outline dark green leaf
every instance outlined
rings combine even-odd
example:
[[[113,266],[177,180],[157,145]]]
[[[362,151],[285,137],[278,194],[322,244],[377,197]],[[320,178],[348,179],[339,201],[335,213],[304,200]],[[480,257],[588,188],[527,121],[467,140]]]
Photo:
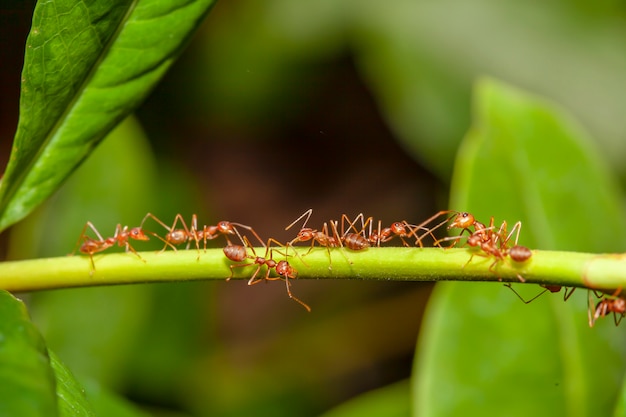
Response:
[[[523,304],[511,291],[499,285],[448,283],[436,289],[423,327],[416,365],[416,388],[414,402],[417,415],[546,416],[563,415],[576,416],[609,415],[613,410],[626,364],[626,333],[614,327],[611,319],[601,321],[591,330],[586,323],[586,292],[580,290],[565,304],[561,294],[547,294],[528,305]],[[614,180],[607,171],[586,134],[563,110],[543,100],[502,84],[489,80],[478,83],[474,124],[459,151],[453,184],[451,208],[473,212],[482,223],[495,216],[496,223],[523,221],[520,242],[532,248],[595,251],[619,251],[624,248],[625,222],[620,210],[620,196]],[[472,262],[493,262],[477,256]],[[541,288],[531,287],[530,293],[538,293]]]
[[[69,370],[51,350],[50,353],[51,364],[56,376],[56,383],[57,397],[60,417],[94,417],[95,415],[91,405],[85,395],[85,391],[77,381]]]
[[[57,415],[57,410],[54,375],[50,366],[46,348],[42,338],[30,320],[24,304],[5,291],[0,291],[0,416],[21,417],[52,417]]]
[[[20,107],[20,119],[9,164],[0,187],[0,230],[18,221],[51,194],[117,123],[137,107],[171,64],[215,0],[118,0],[81,2],[73,0],[38,2],[34,13],[32,29],[27,41]]]

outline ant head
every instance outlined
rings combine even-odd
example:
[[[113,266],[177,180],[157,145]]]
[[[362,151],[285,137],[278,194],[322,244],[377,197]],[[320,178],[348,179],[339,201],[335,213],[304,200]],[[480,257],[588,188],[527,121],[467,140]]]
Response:
[[[471,226],[475,223],[475,219],[473,215],[467,212],[461,212],[455,217],[453,221],[448,227],[448,229],[454,228],[458,228],[465,229]]]
[[[301,242],[310,240],[314,237],[315,233],[314,229],[308,228],[302,228],[298,233],[296,237],[292,242]]]
[[[143,231],[140,227],[133,227],[129,232],[129,237],[136,240],[146,241],[150,239],[149,238]]]
[[[217,225],[217,228],[221,234],[235,234],[235,232],[231,223],[227,221],[220,221]]]
[[[619,297],[614,300],[613,308],[613,312],[614,311],[618,313],[622,313],[622,314],[626,312],[626,300],[620,297]]]
[[[393,233],[397,235],[402,235],[406,234],[406,229],[405,225],[401,222],[395,222],[391,224],[390,228]]]

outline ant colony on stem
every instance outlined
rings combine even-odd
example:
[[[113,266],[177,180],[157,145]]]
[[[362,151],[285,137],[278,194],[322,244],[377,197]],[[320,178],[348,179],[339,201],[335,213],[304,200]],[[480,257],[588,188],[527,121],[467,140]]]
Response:
[[[299,259],[301,265],[308,266],[303,258],[312,252],[316,246],[324,248],[328,256],[328,269],[332,270],[332,251],[341,248],[356,252],[393,244],[397,242],[406,247],[425,248],[426,244],[447,250],[464,241],[471,251],[469,259],[461,268],[469,264],[476,255],[492,260],[487,269],[501,281],[498,273],[499,265],[510,259],[512,265],[521,265],[530,260],[534,254],[529,248],[518,244],[522,223],[518,221],[509,229],[505,220],[498,227],[493,216],[487,224],[479,222],[471,213],[448,210],[441,210],[420,223],[411,223],[405,220],[392,222],[386,227],[381,219],[366,217],[362,212],[353,217],[343,214],[338,218],[323,222],[319,229],[308,226],[314,210],[308,209],[286,227],[286,232],[301,224],[293,238],[284,244],[272,237],[265,240],[250,226],[241,223],[221,221],[214,225],[199,226],[198,216],[193,214],[188,224],[181,214],[177,214],[170,225],[148,212],[137,227],[116,225],[114,235],[105,239],[91,222],[87,222],[82,230],[73,254],[77,251],[90,257],[90,277],[96,270],[95,255],[116,245],[137,256],[141,261],[146,262],[134,248],[130,241],[148,241],[150,236],[163,242],[162,253],[169,248],[175,251],[184,244],[186,249],[195,248],[198,261],[207,248],[207,242],[223,237],[225,244],[223,252],[227,260],[231,262],[229,280],[236,275],[247,277],[249,286],[261,282],[284,281],[288,296],[310,312],[310,307],[291,292],[292,281],[298,277],[298,272],[289,260],[295,256]],[[598,319],[613,314],[615,325],[619,324],[626,313],[626,300],[621,297],[621,288],[611,295],[594,293],[600,300],[595,304],[589,292],[588,324],[593,327]],[[527,301],[509,284],[505,283],[524,303],[528,304],[546,292],[558,293],[563,286],[542,284],[543,290]],[[438,229],[460,231],[456,235],[437,238]],[[565,288],[563,300],[567,301],[576,288]],[[150,222],[162,232],[147,231],[144,225]],[[296,247],[303,244],[309,247],[304,254],[298,254]],[[520,273],[516,273],[517,280],[522,283],[527,281]],[[344,251],[339,251],[348,263],[352,264]],[[256,251],[262,247],[263,257]],[[90,230],[96,237],[87,235]]]

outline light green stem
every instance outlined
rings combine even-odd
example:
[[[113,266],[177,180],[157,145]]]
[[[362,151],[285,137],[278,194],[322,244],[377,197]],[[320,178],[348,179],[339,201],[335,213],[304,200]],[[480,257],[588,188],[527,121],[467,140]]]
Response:
[[[388,247],[369,249],[357,252],[344,249],[330,249],[332,269],[329,269],[329,250],[317,248],[307,255],[299,258],[290,253],[289,262],[299,272],[298,279],[352,279],[418,281],[456,280],[461,281],[500,281],[519,282],[518,275],[528,283],[557,285],[571,287],[589,287],[611,293],[620,288],[626,288],[626,255],[613,254],[607,255],[536,250],[527,262],[517,263],[509,259],[494,264],[494,258],[487,258],[469,249],[454,249]],[[193,250],[168,251],[161,253],[141,252],[139,257],[131,253],[119,253],[94,255],[95,269],[92,274],[89,256],[75,256],[6,262],[0,263],[0,289],[17,292],[75,287],[198,280],[225,279],[232,273],[229,266],[234,264],[225,257],[221,249],[210,249],[205,252]],[[249,279],[256,270],[256,265],[245,268],[234,268],[234,278]],[[264,277],[267,269],[263,267],[258,273],[260,277]],[[274,259],[279,260],[284,258],[274,252]],[[257,249],[258,255],[263,255],[263,249]],[[298,248],[303,255],[306,249]],[[476,253],[469,262],[472,253]]]

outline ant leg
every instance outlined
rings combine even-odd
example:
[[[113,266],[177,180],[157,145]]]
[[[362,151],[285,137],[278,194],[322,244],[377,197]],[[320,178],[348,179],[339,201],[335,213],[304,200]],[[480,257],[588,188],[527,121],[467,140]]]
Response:
[[[513,289],[511,283],[502,284],[512,290],[519,299],[526,304],[528,304],[536,299],[549,290],[546,288],[542,291],[529,300],[525,300],[517,291]]]
[[[285,261],[289,258],[288,251],[289,247],[293,248],[295,255],[304,265],[308,267],[308,265],[304,260],[300,254],[296,251],[295,246],[288,244],[290,243],[284,244],[283,244],[275,239],[273,238],[269,238],[267,242],[267,247],[269,248],[273,242],[276,246],[277,246],[286,248],[284,253],[280,251],[276,250],[278,252],[283,256],[285,257]],[[273,250],[272,248],[272,252],[273,254]]]
[[[249,231],[261,245],[261,246],[265,247],[265,243],[253,228],[249,226],[239,223],[229,223],[233,226],[235,226],[241,227]],[[233,228],[233,230],[240,240],[242,240],[242,237],[238,230],[234,227]]]
[[[87,241],[87,240],[96,241],[95,239],[92,239],[86,234],[87,228],[90,228],[98,238],[98,242],[104,242],[104,239],[95,227],[90,221],[87,221],[81,232],[78,239],[74,250],[68,255],[73,256],[83,243]]]
[[[428,231],[424,234],[418,237],[416,233],[413,233],[416,238],[415,245],[419,245],[419,247],[423,247],[421,241],[426,235],[430,235],[436,243],[438,241],[432,232],[450,221],[454,216],[458,214],[457,212],[449,210],[442,210],[437,213],[416,226],[414,232],[420,229]],[[453,216],[448,217],[444,220],[433,227],[429,228],[424,226],[441,216],[449,213],[453,213]]]
[[[355,217],[354,221],[350,221],[350,219],[344,214],[342,214],[341,223],[341,237],[342,241],[352,230],[355,233],[364,237],[367,237],[365,231],[368,224],[373,220],[371,216],[367,220],[364,220],[364,213],[360,213]],[[356,224],[360,219],[361,223],[361,230],[357,229]],[[347,223],[348,227],[344,227]]]
[[[514,225],[506,239],[505,243],[509,241],[513,234],[515,233],[515,236],[514,245],[517,245],[518,243],[519,236],[521,229],[522,224],[520,220],[514,224]]]
[[[288,230],[296,224],[303,218],[306,216],[306,218],[301,228],[305,228],[312,213],[313,209],[312,208],[306,211],[299,217],[284,229]]]
[[[257,276],[262,266],[263,265],[259,265],[251,277],[248,281],[248,285],[250,286],[258,283],[263,281],[265,279],[261,278],[257,278]]]
[[[365,223],[367,225],[369,222],[369,232],[368,239],[371,243],[375,243],[371,240],[374,239],[377,247],[380,247],[381,239],[382,226],[382,222],[380,219],[378,222],[378,227],[376,233],[374,233],[373,228],[373,224],[374,222],[372,217],[369,217]],[[374,238],[371,237],[374,236]]]
[[[500,227],[496,233],[495,231],[495,238],[493,238],[493,244],[496,245],[499,239],[502,238],[502,243],[500,243],[500,247],[501,247],[505,246],[509,239],[508,237],[504,237],[507,233],[507,222],[503,221]],[[484,229],[487,230],[495,230],[495,226],[491,225],[489,226],[491,227]],[[492,216],[492,220],[493,222],[493,218]]]
[[[333,230],[333,238],[329,234],[328,225],[325,221],[322,228],[321,233],[327,237],[326,248],[328,255],[329,261],[329,265],[328,270],[332,270],[331,245],[331,240],[336,240],[341,248],[343,246],[340,239],[337,237],[336,224],[334,228],[333,226],[334,224],[332,220],[330,223]],[[345,253],[343,256],[345,257]]]
[[[599,303],[597,307],[595,307],[593,302],[592,295],[592,291],[588,291],[588,315],[589,325],[590,327],[594,327],[596,320],[600,317],[603,304],[602,305],[602,301]],[[594,313],[591,312],[594,311]]]
[[[433,246],[437,246],[446,249],[450,249],[454,247],[461,239],[465,238],[465,236],[459,235],[455,236],[448,236],[434,241]],[[453,242],[450,246],[446,246],[445,248],[440,244],[443,242],[447,242],[449,241],[453,241]],[[463,229],[466,230],[468,229]],[[470,234],[471,236],[471,231]]]
[[[286,277],[285,280],[287,293],[288,293],[289,298],[297,302],[305,308],[309,313],[311,312],[311,308],[305,303],[301,300],[293,295],[290,288],[291,284],[288,277]]]
[[[204,253],[206,253],[206,240],[204,230],[200,236],[199,234],[197,216],[195,213],[192,216],[189,232],[192,236],[196,246],[197,252],[197,262],[200,258],[200,245],[199,245],[201,236],[204,241]],[[187,249],[189,248],[191,239],[188,239],[187,245]],[[181,217],[182,224],[186,226],[184,222]]]
[[[146,260],[142,258],[139,254],[130,243],[128,240],[125,244],[125,248],[126,252],[130,251],[136,255],[142,262],[146,263]]]
[[[151,213],[147,213],[142,220],[139,227],[142,229],[145,222],[149,217],[167,230],[169,236],[172,232],[176,223],[176,219],[172,227],[167,226],[164,222]],[[167,247],[171,247],[175,252],[177,249],[167,238],[163,238],[155,232],[148,232],[153,236],[164,242],[164,247],[158,252],[164,252]]]
[[[568,290],[566,287],[564,290],[564,302],[565,302],[570,298],[574,291],[575,291],[576,287],[572,287]],[[569,290],[569,294],[568,292]]]

